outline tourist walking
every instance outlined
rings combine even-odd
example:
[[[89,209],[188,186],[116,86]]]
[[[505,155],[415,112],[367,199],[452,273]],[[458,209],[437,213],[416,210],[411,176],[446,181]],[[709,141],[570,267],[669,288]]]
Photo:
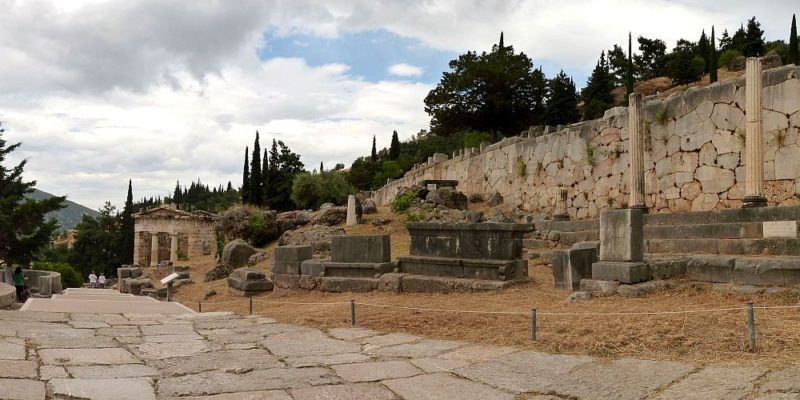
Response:
[[[89,276],[89,280],[90,288],[95,288],[97,285],[97,280],[98,278],[94,271],[92,271]]]
[[[101,272],[98,278],[98,287],[103,289],[106,283],[106,276],[105,278],[104,273]]]
[[[23,299],[23,293],[25,288],[24,281],[24,275],[21,267],[17,266],[15,270],[13,275],[14,285],[16,289],[17,301],[22,302],[26,299]]]

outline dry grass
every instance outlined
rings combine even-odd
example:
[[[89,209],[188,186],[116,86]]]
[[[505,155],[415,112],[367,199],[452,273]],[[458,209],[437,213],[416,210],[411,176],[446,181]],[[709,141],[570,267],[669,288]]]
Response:
[[[310,292],[301,290],[266,294],[254,298],[254,313],[270,316],[280,321],[318,327],[323,329],[350,326],[349,301],[394,306],[444,309],[518,312],[523,315],[471,314],[357,306],[357,326],[388,332],[404,332],[433,338],[458,340],[497,345],[508,345],[554,353],[579,354],[611,358],[628,357],[689,362],[717,365],[760,365],[773,367],[800,364],[800,309],[756,310],[757,353],[747,351],[746,315],[744,310],[707,313],[647,315],[603,315],[611,313],[631,313],[744,307],[746,302],[753,301],[757,305],[797,305],[797,296],[760,296],[724,295],[707,288],[699,288],[680,282],[675,289],[641,298],[608,297],[572,304],[564,302],[569,293],[552,288],[552,270],[544,264],[531,267],[534,282],[498,292],[446,294],[339,293]],[[229,310],[242,314],[248,314],[249,300],[228,295],[225,280],[181,287],[175,298],[196,310],[198,299],[203,301],[203,311]],[[366,224],[347,229],[349,233],[391,233],[394,255],[408,254],[408,236],[400,221],[394,218],[389,224],[379,227]],[[532,307],[538,310],[538,342],[531,341],[529,311]],[[212,264],[209,260],[192,269],[192,276],[200,277]],[[203,300],[206,290],[216,289],[217,295]],[[329,303],[334,305],[309,305],[285,303]],[[389,217],[388,211],[383,210],[377,217]],[[551,313],[567,313],[576,315],[547,315]]]

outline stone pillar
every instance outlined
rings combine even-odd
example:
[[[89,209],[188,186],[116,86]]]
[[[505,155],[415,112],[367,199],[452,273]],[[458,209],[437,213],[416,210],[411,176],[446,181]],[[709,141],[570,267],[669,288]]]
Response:
[[[746,60],[746,80],[745,93],[746,113],[745,170],[746,171],[745,192],[742,207],[763,207],[767,205],[767,201],[763,194],[764,175],[763,170],[763,139],[762,116],[762,66],[759,58],[751,57]]]
[[[354,195],[349,195],[348,200],[347,207],[346,226],[352,226],[357,225],[358,221],[357,222],[356,205],[356,199]]]
[[[559,188],[558,197],[557,195],[556,201],[555,212],[552,219],[562,221],[569,220],[569,215],[567,212],[567,204],[566,206],[568,192],[566,188]]]
[[[642,112],[642,95],[633,93],[629,96],[628,117],[630,173],[630,187],[629,208],[638,209],[642,209],[645,213],[647,209],[645,203],[644,162],[644,129],[641,112]]]
[[[649,266],[643,262],[643,213],[641,209],[623,209],[619,210],[604,211],[600,218],[600,238],[599,261],[592,264],[592,280],[617,281],[628,284],[650,280]]]
[[[133,264],[140,265],[141,256],[140,252],[141,242],[141,236],[140,232],[135,232],[134,237],[133,260]]]
[[[159,260],[158,259],[158,233],[154,232],[151,237],[151,249],[150,266],[155,267],[157,266]]]
[[[178,261],[178,238],[177,234],[171,234],[170,237],[170,261],[174,263]]]

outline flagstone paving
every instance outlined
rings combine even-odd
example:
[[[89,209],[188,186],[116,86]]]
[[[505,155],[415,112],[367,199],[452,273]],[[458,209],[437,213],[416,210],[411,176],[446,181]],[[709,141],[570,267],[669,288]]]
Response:
[[[184,314],[172,315],[51,313],[27,311],[0,311],[0,399],[40,400],[45,399],[165,399],[200,400],[267,399],[290,400],[323,399],[398,399],[519,400],[546,399],[800,399],[800,366],[774,370],[752,367],[707,367],[683,363],[632,359],[604,360],[583,356],[559,355],[451,341],[437,340],[401,333],[385,333],[359,328],[338,328],[327,331],[277,322],[266,317],[242,318],[229,313]]]

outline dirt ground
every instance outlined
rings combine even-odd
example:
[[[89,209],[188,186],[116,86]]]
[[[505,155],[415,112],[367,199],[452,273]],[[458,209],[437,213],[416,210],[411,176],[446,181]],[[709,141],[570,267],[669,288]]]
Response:
[[[442,339],[459,340],[496,345],[508,345],[553,353],[580,354],[611,358],[630,357],[691,362],[715,365],[754,365],[771,366],[800,365],[800,308],[759,309],[763,306],[793,306],[799,303],[795,294],[759,296],[721,294],[708,287],[699,287],[686,282],[677,282],[675,288],[643,298],[608,297],[570,304],[564,301],[570,293],[553,288],[551,267],[531,261],[533,281],[498,292],[445,294],[335,293],[311,292],[302,290],[261,295],[253,298],[253,313],[272,317],[283,322],[326,328],[350,326],[350,299],[356,300],[356,326],[387,332],[402,332]],[[202,277],[213,264],[213,259],[193,263],[191,273],[197,283],[179,288],[175,298],[196,311],[201,300],[203,312],[229,310],[242,314],[249,313],[249,299],[228,295],[225,279],[202,284]],[[347,229],[348,233],[388,233],[392,236],[393,256],[409,254],[409,237],[401,221],[393,216],[387,225],[376,227],[368,222],[377,218],[388,218],[392,215],[385,209],[376,215],[367,216],[367,223]],[[749,353],[745,305],[749,300],[755,304],[757,351]],[[537,341],[530,340],[530,308],[537,309]],[[646,315],[634,313],[651,313],[730,308],[734,310]],[[513,313],[509,314],[458,313],[451,310]],[[216,295],[205,298],[210,289],[217,291]],[[424,308],[437,310],[417,310],[407,308]]]

